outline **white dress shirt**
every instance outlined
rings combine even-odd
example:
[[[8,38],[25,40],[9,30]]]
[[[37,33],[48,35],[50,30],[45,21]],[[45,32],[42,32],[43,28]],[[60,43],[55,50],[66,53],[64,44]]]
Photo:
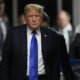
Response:
[[[45,70],[43,61],[42,52],[41,38],[41,33],[39,28],[37,31],[36,29],[37,34],[36,32],[36,37],[38,44],[38,75],[40,75],[45,74]],[[29,67],[30,53],[30,45],[32,37],[32,31],[28,26],[27,28],[27,44],[28,42],[27,47],[27,75],[29,75]]]
[[[5,23],[1,17],[0,19],[0,26],[2,30],[3,34],[3,39],[5,40],[7,32],[6,26]]]
[[[0,25],[3,35],[3,40],[5,40],[7,32],[6,26],[5,23],[1,17],[0,20]],[[2,51],[1,49],[0,52],[0,62],[2,59],[2,55],[1,57]]]
[[[70,43],[69,40],[70,40],[69,37],[69,31],[72,31],[72,27],[71,24],[67,24],[62,30],[60,28],[59,32],[64,36],[67,49],[68,53],[69,51],[70,44],[69,46]]]

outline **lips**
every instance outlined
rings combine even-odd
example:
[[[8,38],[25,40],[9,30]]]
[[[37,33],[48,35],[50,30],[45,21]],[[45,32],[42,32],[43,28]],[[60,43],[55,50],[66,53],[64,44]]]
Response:
[[[38,25],[36,24],[31,24],[34,25]]]

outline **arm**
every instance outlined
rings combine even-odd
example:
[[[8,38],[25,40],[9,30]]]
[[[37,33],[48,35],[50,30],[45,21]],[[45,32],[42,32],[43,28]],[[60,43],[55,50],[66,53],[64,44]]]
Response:
[[[1,68],[1,80],[9,80],[9,76],[8,78],[9,74],[9,66],[10,64],[9,63],[11,50],[11,35],[10,31],[9,31],[6,38],[5,42],[3,46],[2,55],[2,60],[1,65],[2,63]]]

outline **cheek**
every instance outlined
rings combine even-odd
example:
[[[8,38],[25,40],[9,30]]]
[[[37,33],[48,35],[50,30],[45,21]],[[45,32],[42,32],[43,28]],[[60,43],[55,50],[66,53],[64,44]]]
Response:
[[[40,19],[37,20],[40,25],[42,23],[42,19],[38,18]]]
[[[33,21],[30,19],[26,19],[27,23],[31,23]]]
[[[63,23],[64,24],[67,22],[64,20]]]

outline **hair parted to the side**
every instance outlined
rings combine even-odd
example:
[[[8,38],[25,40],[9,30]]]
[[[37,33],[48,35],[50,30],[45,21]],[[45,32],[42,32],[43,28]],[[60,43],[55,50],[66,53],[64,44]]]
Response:
[[[39,12],[41,15],[41,17],[44,11],[44,7],[42,5],[36,4],[27,4],[24,8],[24,15],[29,11],[33,9]]]

